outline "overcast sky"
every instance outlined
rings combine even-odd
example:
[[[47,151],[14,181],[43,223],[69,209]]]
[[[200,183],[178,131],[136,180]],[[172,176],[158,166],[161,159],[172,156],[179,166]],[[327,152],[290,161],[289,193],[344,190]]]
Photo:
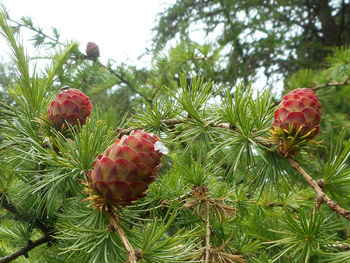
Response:
[[[85,0],[1,0],[0,1],[6,8],[12,18],[16,20],[23,16],[28,16],[32,18],[34,25],[38,25],[44,28],[45,32],[51,32],[52,26],[59,30],[64,40],[75,40],[79,42],[81,51],[85,50],[86,43],[90,41],[94,42],[100,47],[101,59],[104,62],[107,58],[111,58],[118,62],[125,62],[142,65],[149,61],[146,56],[141,63],[136,59],[148,49],[151,43],[151,28],[155,26],[155,19],[157,14],[165,9],[170,4],[175,2],[175,0],[101,0],[99,1]],[[0,42],[0,56],[7,58],[7,51]],[[26,35],[22,35],[27,39]]]
[[[80,50],[84,53],[87,42],[91,41],[96,43],[100,48],[101,57],[100,58],[101,62],[105,63],[108,58],[115,60],[117,64],[125,62],[130,65],[136,65],[139,67],[150,66],[151,56],[143,56],[141,60],[136,60],[139,56],[146,52],[146,49],[151,47],[151,41],[152,35],[151,30],[156,24],[156,17],[158,13],[163,11],[167,7],[176,2],[175,0],[75,0],[0,0],[8,11],[11,17],[16,20],[23,16],[31,17],[34,24],[43,27],[45,32],[52,33],[52,27],[56,28],[60,31],[62,40],[74,40],[80,43]],[[204,42],[214,40],[203,36],[205,35],[202,31],[192,32],[192,37],[195,41]],[[8,59],[8,50],[0,36],[0,58]],[[260,88],[264,87],[266,79],[261,71],[258,80],[252,85]],[[275,88],[279,93],[283,84],[281,80]],[[30,55],[35,55],[30,45],[26,45]],[[23,36],[24,40],[31,37],[24,32]]]

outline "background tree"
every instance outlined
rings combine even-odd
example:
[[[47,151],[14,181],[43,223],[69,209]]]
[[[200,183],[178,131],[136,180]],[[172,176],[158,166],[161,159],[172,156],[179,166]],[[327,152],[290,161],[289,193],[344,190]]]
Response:
[[[0,64],[0,101],[6,104],[11,104],[11,100],[9,95],[7,93],[6,88],[13,84],[15,79],[15,70],[14,66],[10,63],[4,63]]]
[[[154,46],[156,51],[162,50],[170,40],[175,39],[190,41],[193,29],[201,29],[216,39],[215,48],[222,48],[225,63],[216,71],[216,78],[233,83],[238,79],[246,82],[255,78],[259,72],[264,74],[270,83],[275,83],[277,78],[285,78],[301,69],[318,69],[322,66],[322,62],[334,47],[339,47],[350,43],[350,23],[349,19],[350,5],[347,1],[316,0],[288,1],[245,1],[223,0],[179,0],[159,16],[159,24],[155,27]]]

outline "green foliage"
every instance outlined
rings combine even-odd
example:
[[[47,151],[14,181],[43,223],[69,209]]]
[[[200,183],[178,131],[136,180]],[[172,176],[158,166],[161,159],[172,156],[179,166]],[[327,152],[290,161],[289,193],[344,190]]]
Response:
[[[290,262],[313,262],[315,258],[319,257],[321,251],[327,251],[332,249],[329,245],[333,240],[334,243],[334,230],[339,226],[337,221],[333,219],[333,214],[327,217],[321,213],[309,216],[306,212],[302,211],[297,219],[289,214],[286,214],[282,224],[282,230],[273,230],[284,236],[285,238],[267,243],[273,243],[275,244],[269,248],[276,246],[282,246],[281,250],[271,262],[274,262],[287,253],[294,259]]]
[[[248,85],[234,85],[218,75],[221,48],[184,41],[168,53],[158,53],[151,70],[138,70],[133,66],[119,65],[111,61],[106,66],[97,61],[89,61],[78,51],[77,44],[55,44],[50,66],[41,73],[31,70],[29,61],[3,16],[0,21],[1,31],[12,48],[11,54],[16,70],[16,82],[6,82],[7,93],[11,98],[0,106],[1,125],[0,170],[0,257],[4,257],[45,236],[50,236],[49,245],[36,246],[29,253],[29,258],[19,257],[16,262],[97,262],[124,262],[128,260],[125,243],[113,224],[112,213],[102,213],[92,201],[86,179],[97,157],[105,152],[118,136],[140,128],[156,133],[170,152],[163,156],[158,179],[150,185],[145,197],[113,213],[130,243],[140,254],[140,262],[204,262],[205,256],[216,262],[347,262],[349,253],[343,250],[349,243],[349,223],[323,204],[318,208],[314,190],[277,150],[279,145],[270,140],[270,129],[276,107],[275,99],[271,90],[257,91]],[[330,141],[340,129],[333,126],[331,117],[341,121],[338,126],[349,121],[348,106],[343,104],[348,97],[349,49],[339,49],[327,61],[327,69],[320,71],[305,70],[289,80],[287,87],[292,89],[306,86],[317,90],[323,105],[324,119],[318,139],[329,142],[318,148],[305,147],[294,157],[314,179],[323,179],[322,190],[345,208],[349,208],[349,136],[345,128],[335,140]],[[47,108],[60,87],[67,84],[74,88],[79,88],[91,96],[94,106],[86,124],[60,131],[47,121]],[[228,1],[220,1],[215,8],[225,6],[228,12],[240,7],[244,1],[235,5]],[[175,6],[196,3],[196,1],[178,1]],[[260,39],[259,43],[265,45],[275,42],[270,39]],[[23,23],[30,28],[34,26],[30,19],[24,19]],[[332,104],[326,102],[333,96],[339,98]],[[44,39],[35,38],[36,44],[46,43]],[[260,14],[267,15],[267,9],[263,7]],[[290,12],[286,2],[283,11]],[[247,15],[258,10],[244,11]],[[254,1],[245,7],[256,6]],[[239,28],[233,34],[240,35]]]
[[[141,241],[139,245],[141,249],[142,253],[142,262],[178,262],[182,262],[192,260],[190,259],[194,257],[193,252],[195,248],[195,243],[196,239],[193,231],[186,233],[185,229],[179,230],[176,234],[171,236],[167,236],[167,231],[176,217],[176,213],[174,213],[172,217],[168,220],[165,217],[164,221],[167,224],[157,222],[157,218],[155,218],[147,224],[148,226],[143,233]]]
[[[348,191],[348,186],[350,178],[350,171],[348,168],[349,164],[350,150],[350,141],[347,142],[344,147],[342,144],[345,141],[346,133],[344,129],[343,132],[339,135],[335,144],[331,146],[327,164],[324,167],[322,174],[322,179],[323,177],[327,189],[330,193],[336,200],[340,201],[342,196],[347,195]]]
[[[237,80],[244,80],[246,84],[262,73],[267,77],[267,82],[273,84],[279,79],[288,76],[302,68],[313,69],[318,69],[322,66],[322,62],[329,53],[332,47],[338,47],[349,44],[349,19],[345,16],[350,4],[343,1],[250,1],[218,0],[178,0],[172,4],[158,16],[158,23],[154,29],[154,47],[156,51],[166,49],[174,39],[188,43],[192,46],[197,46],[191,41],[196,41],[193,36],[195,31],[202,31],[202,37],[206,39],[213,39],[211,44],[213,49],[221,51],[222,62],[218,68],[213,68],[215,72],[212,79],[226,81],[232,84]],[[182,52],[184,57],[187,52]]]
[[[205,44],[201,45],[190,41],[183,41],[170,48],[169,52],[162,52],[156,53],[153,60],[152,77],[151,81],[155,83],[155,85],[166,85],[170,87],[176,86],[179,81],[181,76],[185,74],[189,77],[204,76],[208,80],[219,80],[216,73],[220,67],[221,58],[220,54],[221,48],[215,47],[209,44]]]
[[[79,206],[75,205],[70,207],[70,213],[63,214],[61,217],[62,222],[58,225],[59,232],[57,238],[60,242],[60,248],[62,255],[66,255],[66,262],[121,262],[126,261],[126,259],[122,249],[122,245],[116,236],[106,230],[105,222],[106,218],[96,210],[84,208],[82,205]]]

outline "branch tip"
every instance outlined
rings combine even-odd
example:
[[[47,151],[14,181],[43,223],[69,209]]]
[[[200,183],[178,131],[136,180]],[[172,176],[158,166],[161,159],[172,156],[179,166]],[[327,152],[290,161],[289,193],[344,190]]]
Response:
[[[297,162],[293,159],[289,157],[287,160],[291,165],[305,180],[314,190],[316,193],[316,206],[314,212],[315,214],[317,207],[318,206],[319,206],[323,203],[325,203],[329,208],[337,213],[342,216],[349,221],[350,221],[350,212],[347,210],[343,208],[336,202],[326,195],[323,189],[319,186],[320,180],[314,180]],[[323,183],[324,184],[323,180],[321,179]]]

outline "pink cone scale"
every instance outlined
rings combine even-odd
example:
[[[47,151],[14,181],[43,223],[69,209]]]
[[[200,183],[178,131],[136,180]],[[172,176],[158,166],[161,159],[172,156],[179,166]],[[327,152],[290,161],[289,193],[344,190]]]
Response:
[[[285,95],[279,107],[275,112],[274,118],[273,129],[280,128],[283,130],[288,131],[292,130],[294,134],[298,132],[298,136],[301,137],[307,135],[308,139],[313,138],[319,131],[319,126],[321,114],[321,105],[315,92],[309,89],[305,88],[300,88],[292,91]]]
[[[88,172],[88,184],[96,196],[94,199],[97,206],[102,206],[110,204],[115,207],[129,204],[133,201],[142,198],[146,196],[145,192],[148,188],[149,184],[156,180],[158,174],[158,170],[160,166],[162,153],[158,150],[155,150],[155,143],[161,141],[156,135],[150,134],[142,130],[138,130],[128,135],[124,135],[121,139],[117,139],[114,144],[107,148],[106,152],[98,157],[94,164],[94,168]]]
[[[84,93],[79,90],[75,89],[65,89],[67,90],[62,90],[52,102],[48,108],[48,119],[55,125],[60,128],[66,127],[66,122],[73,126],[77,125],[78,121],[79,121],[81,125],[84,125],[88,116],[91,114],[92,105],[89,99]]]

